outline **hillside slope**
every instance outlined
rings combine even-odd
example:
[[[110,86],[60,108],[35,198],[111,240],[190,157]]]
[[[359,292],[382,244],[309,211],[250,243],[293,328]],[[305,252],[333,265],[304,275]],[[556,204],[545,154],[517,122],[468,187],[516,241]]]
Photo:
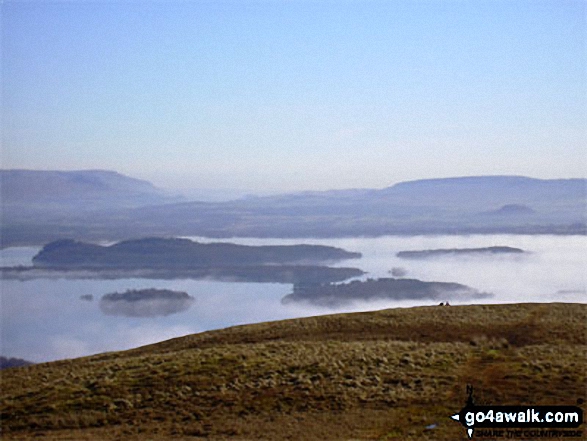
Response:
[[[79,207],[83,203],[102,204],[112,207],[119,206],[135,206],[150,203],[163,203],[171,199],[160,190],[147,181],[129,177],[113,171],[101,170],[61,171],[34,170],[0,170],[0,192],[3,204],[43,205],[54,204]]]
[[[424,307],[308,318],[236,327],[188,336],[131,350],[2,371],[1,411],[3,439],[192,439],[282,439],[449,440],[467,439],[463,428],[448,417],[465,405],[467,383],[474,385],[477,404],[573,405],[585,400],[587,304],[515,304],[447,307]]]

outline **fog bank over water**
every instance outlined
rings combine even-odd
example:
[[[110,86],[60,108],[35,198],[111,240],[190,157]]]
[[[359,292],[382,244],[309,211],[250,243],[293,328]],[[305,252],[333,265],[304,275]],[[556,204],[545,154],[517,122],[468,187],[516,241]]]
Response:
[[[337,309],[294,303],[283,305],[281,299],[292,292],[292,285],[268,283],[232,283],[204,280],[158,280],[136,279],[100,280],[35,279],[27,281],[1,280],[1,355],[21,358],[37,362],[130,348],[192,333],[234,325],[339,312],[349,312],[437,304],[437,301],[418,300],[354,302]],[[440,282],[456,282],[494,295],[488,299],[464,300],[459,303],[570,302],[585,302],[587,263],[587,236],[535,236],[487,235],[483,236],[430,236],[327,239],[232,239],[227,241],[243,244],[323,244],[363,253],[363,258],[352,261],[352,265],[369,272],[360,279],[391,277],[392,268],[402,268],[409,278]],[[82,301],[79,297],[91,295],[97,300],[107,293],[150,288],[175,290],[187,293],[196,300],[190,308],[167,316],[145,317],[108,316],[101,312],[98,301]],[[519,248],[527,252],[519,255],[444,256],[423,260],[405,260],[395,256],[398,251],[456,248],[478,248],[490,246],[507,246]],[[30,260],[37,250],[29,247],[3,249],[0,253],[1,265],[30,264]],[[203,242],[214,242],[214,239],[196,238]],[[348,266],[349,261],[341,261],[337,266]]]
[[[569,302],[584,302],[583,292],[587,286],[587,236],[532,235],[455,235],[451,236],[389,236],[372,238],[304,239],[304,243],[327,244],[348,250],[363,252],[363,257],[352,264],[368,272],[362,279],[388,277],[395,277],[391,274],[392,268],[402,268],[408,277],[427,281],[458,282],[485,292],[492,292],[495,296],[485,303],[544,302],[562,301]],[[451,255],[435,257],[422,261],[400,259],[395,254],[399,251],[496,247],[506,246],[523,249],[525,254],[501,255]],[[261,239],[233,238],[235,243],[252,244],[277,243],[282,244],[299,243],[300,239]],[[205,238],[196,238],[202,241],[210,241]]]

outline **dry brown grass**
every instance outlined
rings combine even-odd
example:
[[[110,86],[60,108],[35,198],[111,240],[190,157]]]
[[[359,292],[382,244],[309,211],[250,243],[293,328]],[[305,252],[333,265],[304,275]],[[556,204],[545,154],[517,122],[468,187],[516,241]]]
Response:
[[[448,417],[464,405],[466,383],[474,384],[478,404],[576,404],[578,399],[586,400],[586,365],[587,305],[567,304],[522,304],[396,309],[367,313],[336,315],[251,325],[193,335],[127,351],[7,370],[2,372],[1,410],[3,439],[172,439],[310,439],[419,440],[465,439],[463,428]],[[431,431],[425,428],[432,422],[439,425]]]

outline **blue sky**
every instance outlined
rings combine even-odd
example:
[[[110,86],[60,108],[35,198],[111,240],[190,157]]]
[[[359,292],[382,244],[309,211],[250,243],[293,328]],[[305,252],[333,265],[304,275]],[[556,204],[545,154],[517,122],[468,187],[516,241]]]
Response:
[[[2,168],[57,169],[110,169],[149,180],[162,187],[235,188],[256,192],[387,186],[396,182],[421,178],[497,174],[512,174],[546,178],[585,177],[587,173],[587,1],[564,0],[324,1],[315,0],[211,1],[3,1],[2,6]]]

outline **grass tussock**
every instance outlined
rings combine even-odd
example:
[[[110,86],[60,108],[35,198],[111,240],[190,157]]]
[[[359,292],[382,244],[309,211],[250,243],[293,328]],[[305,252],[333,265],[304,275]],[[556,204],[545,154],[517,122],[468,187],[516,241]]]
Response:
[[[466,384],[473,384],[478,404],[573,404],[586,399],[586,365],[587,305],[551,304],[521,304],[410,308],[292,320],[239,327],[193,335],[127,351],[11,369],[2,372],[1,417],[3,440],[42,437],[46,439],[310,439],[421,440],[464,439],[464,430],[448,417],[464,405]]]

